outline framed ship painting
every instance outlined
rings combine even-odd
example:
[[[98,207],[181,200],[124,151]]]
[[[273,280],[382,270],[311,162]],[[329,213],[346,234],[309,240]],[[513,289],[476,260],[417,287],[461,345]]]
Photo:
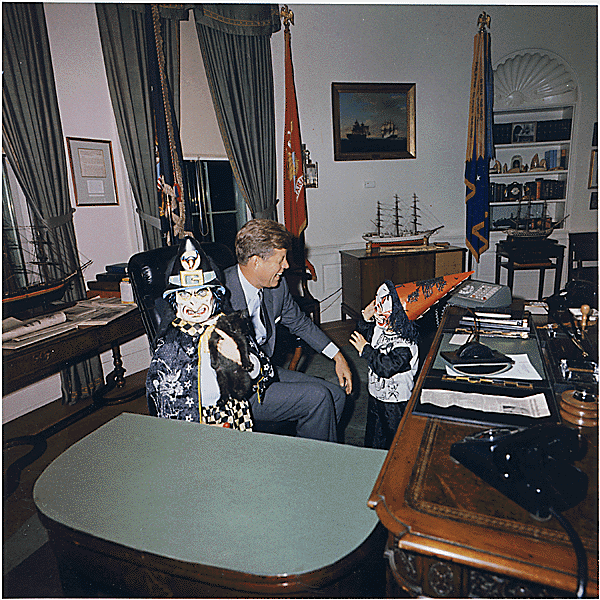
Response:
[[[416,83],[395,84],[375,83],[332,83],[333,132],[334,136],[334,161],[359,160],[375,160],[416,158]]]

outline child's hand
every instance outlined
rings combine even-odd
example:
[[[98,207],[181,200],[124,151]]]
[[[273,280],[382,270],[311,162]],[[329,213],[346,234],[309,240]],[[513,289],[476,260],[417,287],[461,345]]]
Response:
[[[351,335],[349,341],[355,348],[358,351],[359,355],[362,354],[362,351],[367,344],[367,341],[362,334],[355,330]]]
[[[363,316],[366,321],[370,321],[373,317],[376,311],[376,304],[374,299],[362,312]]]
[[[220,354],[238,364],[241,365],[241,358],[239,349],[235,341],[228,334],[217,328],[215,328],[215,332],[221,337],[217,344],[217,349]]]

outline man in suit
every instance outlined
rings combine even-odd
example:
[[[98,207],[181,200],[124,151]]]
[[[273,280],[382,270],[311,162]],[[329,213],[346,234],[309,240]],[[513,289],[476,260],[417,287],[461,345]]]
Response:
[[[276,421],[296,421],[297,436],[337,442],[337,427],[343,411],[346,395],[352,391],[351,371],[339,348],[303,313],[291,296],[283,274],[288,267],[287,253],[291,246],[292,236],[281,223],[264,219],[253,219],[239,230],[236,237],[236,253],[238,264],[225,270],[225,285],[230,294],[231,305],[234,310],[247,310],[254,324],[257,340],[266,354],[272,356],[276,341],[276,325],[282,324],[318,352],[322,353],[333,360],[340,386],[302,373],[278,368],[279,381],[270,385],[260,400],[255,393],[250,399],[254,420]]]

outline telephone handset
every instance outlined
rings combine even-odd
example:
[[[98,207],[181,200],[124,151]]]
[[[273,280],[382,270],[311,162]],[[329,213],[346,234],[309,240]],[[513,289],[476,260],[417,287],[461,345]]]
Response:
[[[561,512],[576,505],[584,499],[587,493],[588,476],[571,463],[585,455],[585,448],[581,449],[579,436],[575,430],[556,425],[539,425],[525,429],[495,428],[478,433],[452,445],[450,455],[482,479],[525,509],[535,518],[544,520],[550,517],[550,509]]]

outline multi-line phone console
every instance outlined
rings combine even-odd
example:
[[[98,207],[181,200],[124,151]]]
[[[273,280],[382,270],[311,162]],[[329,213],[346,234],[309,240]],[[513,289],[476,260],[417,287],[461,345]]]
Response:
[[[470,308],[504,308],[509,306],[512,301],[512,295],[510,290],[507,286],[474,280],[466,280],[458,286],[449,299],[448,304]]]

